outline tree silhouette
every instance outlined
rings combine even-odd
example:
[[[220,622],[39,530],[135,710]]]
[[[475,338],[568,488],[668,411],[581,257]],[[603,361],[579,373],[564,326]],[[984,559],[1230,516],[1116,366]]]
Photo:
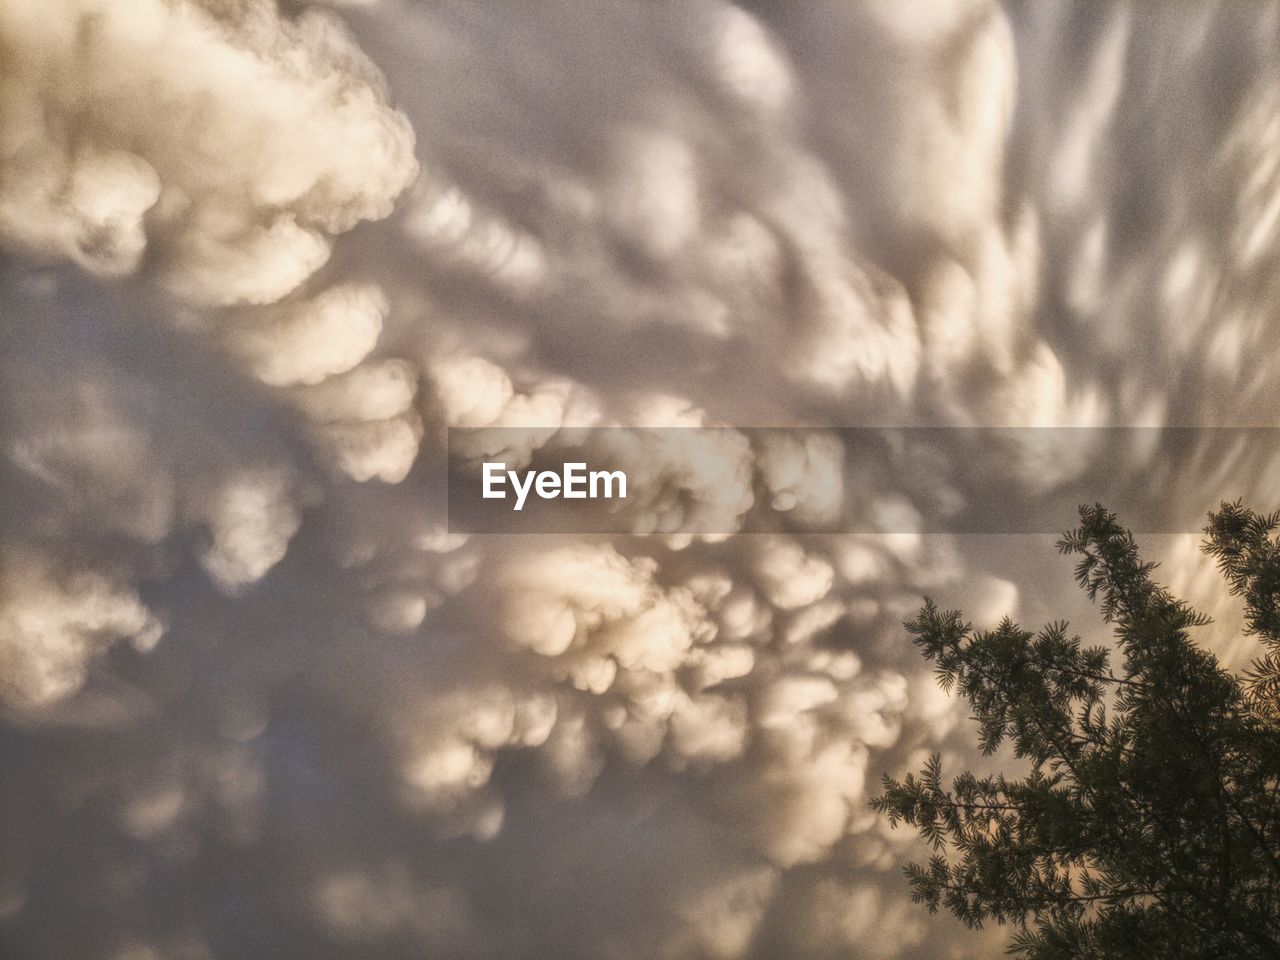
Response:
[[[930,599],[906,626],[925,657],[936,664],[940,685],[961,694],[972,707],[980,746],[989,755],[1007,741],[1030,768],[1023,778],[962,773],[945,786],[939,757],[902,782],[886,776],[872,807],[887,814],[892,825],[912,825],[936,851],[928,861],[906,867],[914,899],[935,912],[943,906],[971,927],[990,920],[1014,925],[1009,952],[1031,958],[1280,958],[1280,729],[1274,708],[1280,631],[1280,550],[1272,536],[1280,517],[1257,516],[1236,502],[1210,515],[1204,550],[1218,559],[1231,590],[1244,598],[1248,628],[1271,648],[1243,679],[1231,675],[1189,633],[1209,621],[1151,579],[1155,564],[1141,561],[1134,537],[1101,505],[1080,509],[1080,526],[1059,540],[1059,551],[1079,557],[1075,577],[1115,630],[1116,647],[1084,647],[1062,622],[1032,633],[1005,619],[992,631],[976,631],[955,611],[941,611]]]

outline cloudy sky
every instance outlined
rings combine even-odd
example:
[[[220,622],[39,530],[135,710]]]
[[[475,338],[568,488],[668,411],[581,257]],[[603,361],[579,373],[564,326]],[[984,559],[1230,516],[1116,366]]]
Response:
[[[1000,944],[910,904],[900,866],[920,848],[867,810],[878,779],[939,750],[955,770],[975,754],[963,708],[943,695],[899,627],[927,591],[984,625],[1009,612],[1033,625],[1063,616],[1098,632],[1050,536],[929,532],[929,513],[998,479],[1033,494],[1063,482],[1122,474],[1171,514],[1222,495],[1271,510],[1280,459],[1246,445],[1058,446],[1052,430],[974,447],[959,478],[881,469],[845,455],[840,427],[1277,427],[1280,386],[1280,6],[1272,4],[814,0],[810,2],[516,1],[0,0],[0,953],[13,960],[399,960],[796,960],[967,957]],[[729,427],[646,434],[640,447],[611,451],[645,478],[625,535],[464,535],[446,525],[448,428],[515,428],[503,457],[523,463],[567,427]],[[1167,583],[1219,618],[1203,639],[1231,663],[1252,653],[1196,546],[1195,517],[1147,541]],[[829,532],[855,510],[892,533]],[[732,428],[801,427],[760,437]]]

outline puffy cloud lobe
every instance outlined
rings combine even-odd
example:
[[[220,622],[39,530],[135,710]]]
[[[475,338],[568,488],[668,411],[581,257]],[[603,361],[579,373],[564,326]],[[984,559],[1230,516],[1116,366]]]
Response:
[[[209,574],[222,588],[233,592],[260,579],[283,558],[289,542],[301,523],[301,517],[292,495],[290,479],[286,474],[269,468],[244,470],[221,479],[209,488],[199,491],[187,507],[189,519],[201,525],[205,541],[199,557]]]
[[[297,389],[288,400],[311,420],[318,448],[325,452],[341,473],[359,482],[376,479],[395,484],[404,479],[417,459],[424,426],[416,406],[419,383],[417,369],[406,360],[392,359],[364,362],[344,375],[328,377],[318,385]]]
[[[6,700],[20,704],[40,705],[61,698],[77,689],[83,681],[88,658],[118,640],[130,639],[143,651],[155,645],[163,631],[162,625],[129,587],[93,570],[58,570],[55,561],[41,556],[29,544],[19,553],[11,544],[3,557],[5,573],[0,590],[0,687]]]
[[[135,267],[151,234],[165,238],[168,283],[186,299],[211,304],[272,302],[296,287],[329,256],[324,233],[346,231],[359,220],[381,217],[416,172],[412,133],[403,117],[387,107],[375,75],[335,21],[317,13],[287,21],[264,3],[205,8],[193,3],[170,5],[151,0],[125,7],[93,0],[62,0],[53,7],[35,3],[8,4],[0,24],[11,51],[0,159],[6,174],[0,233],[21,249],[76,258],[105,273],[124,273]]]
[[[386,300],[379,288],[366,285],[332,286],[313,299],[252,317],[250,323],[237,332],[236,345],[244,353],[256,375],[265,383],[277,386],[318,383],[327,377],[352,371],[376,345],[387,308]]]
[[[456,186],[427,183],[415,195],[412,211],[407,219],[407,231],[434,258],[475,271],[515,293],[525,292],[543,280],[547,264],[539,241],[490,212],[480,209]]]
[[[0,219],[6,236],[18,245],[45,255],[70,257],[93,272],[109,276],[130,273],[139,265],[146,243],[144,216],[160,197],[160,181],[154,169],[141,157],[122,151],[81,154],[59,180],[58,167],[41,157],[39,169],[21,171],[18,190],[10,186],[0,200]]]
[[[497,621],[507,641],[546,656],[560,656],[572,650],[597,647],[625,667],[669,672],[693,641],[694,611],[681,597],[667,597],[651,582],[655,567],[651,560],[630,561],[608,548],[565,548],[536,565],[510,564],[494,577],[503,597]]]
[[[793,84],[792,71],[783,51],[758,20],[734,6],[715,6],[709,13],[710,24],[709,35],[710,59],[720,84],[748,107],[767,113],[786,107],[791,98]]]
[[[755,570],[764,593],[773,605],[783,610],[790,610],[809,605],[826,595],[833,583],[833,569],[825,560],[807,555],[797,542],[779,538],[769,538],[758,548]]]

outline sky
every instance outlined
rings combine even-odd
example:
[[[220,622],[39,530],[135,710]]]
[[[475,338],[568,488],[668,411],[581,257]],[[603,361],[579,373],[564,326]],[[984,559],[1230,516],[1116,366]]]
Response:
[[[1074,516],[1044,516],[1040,533],[945,532],[930,516],[999,482],[1032,496],[1066,484],[1135,483],[1176,532],[1142,538],[1163,582],[1217,619],[1200,638],[1231,665],[1256,653],[1196,536],[1199,504],[1222,496],[1272,510],[1280,456],[1207,428],[1279,426],[1280,4],[943,0],[464,2],[460,0],[2,0],[0,31],[0,953],[13,960],[399,960],[916,960],[996,954],[1006,931],[971,932],[910,902],[901,867],[923,848],[868,809],[878,782],[940,752],[949,771],[982,764],[963,705],[943,694],[901,627],[927,593],[988,627],[1008,613],[1032,627],[1066,617],[1086,636],[1106,636],[1053,542]],[[622,533],[466,534],[447,525],[445,477],[456,463],[494,454],[523,465],[573,430],[656,427],[625,448],[594,441],[639,477]],[[890,470],[850,457],[842,427],[1028,428],[969,446],[962,471]],[[1065,442],[1058,428],[1197,427],[1182,446]],[[493,428],[503,445],[481,451],[447,443],[450,428]]]

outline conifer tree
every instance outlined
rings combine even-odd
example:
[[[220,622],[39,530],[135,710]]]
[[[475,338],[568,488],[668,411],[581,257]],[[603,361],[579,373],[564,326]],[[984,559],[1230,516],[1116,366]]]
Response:
[[[938,756],[902,782],[887,776],[873,805],[895,825],[908,824],[935,848],[930,860],[906,867],[913,898],[934,912],[944,907],[972,928],[991,921],[1013,925],[1009,952],[1028,958],[1280,958],[1280,728],[1274,710],[1280,626],[1280,550],[1272,536],[1280,517],[1256,515],[1236,503],[1211,514],[1203,548],[1218,559],[1231,590],[1244,598],[1247,627],[1270,648],[1245,677],[1233,676],[1191,637],[1208,619],[1157,584],[1132,535],[1102,506],[1081,508],[1079,527],[1063,536],[1058,550],[1077,557],[1075,577],[1114,629],[1115,645],[1087,647],[1060,622],[1031,633],[1005,618],[994,630],[976,630],[955,611],[941,611],[930,599],[906,627],[926,658],[936,664],[940,685],[965,697],[978,724],[978,745],[989,755],[1006,743],[1026,763],[1024,776],[958,774],[946,785]]]
[[[1222,505],[1218,512],[1211,514],[1204,544],[1205,552],[1216,558],[1232,594],[1244,598],[1246,631],[1259,639],[1267,651],[1256,659],[1246,675],[1246,692],[1255,707],[1270,712],[1274,720],[1280,700],[1280,539],[1273,535],[1280,523],[1280,513],[1261,515],[1245,508],[1238,502]]]

